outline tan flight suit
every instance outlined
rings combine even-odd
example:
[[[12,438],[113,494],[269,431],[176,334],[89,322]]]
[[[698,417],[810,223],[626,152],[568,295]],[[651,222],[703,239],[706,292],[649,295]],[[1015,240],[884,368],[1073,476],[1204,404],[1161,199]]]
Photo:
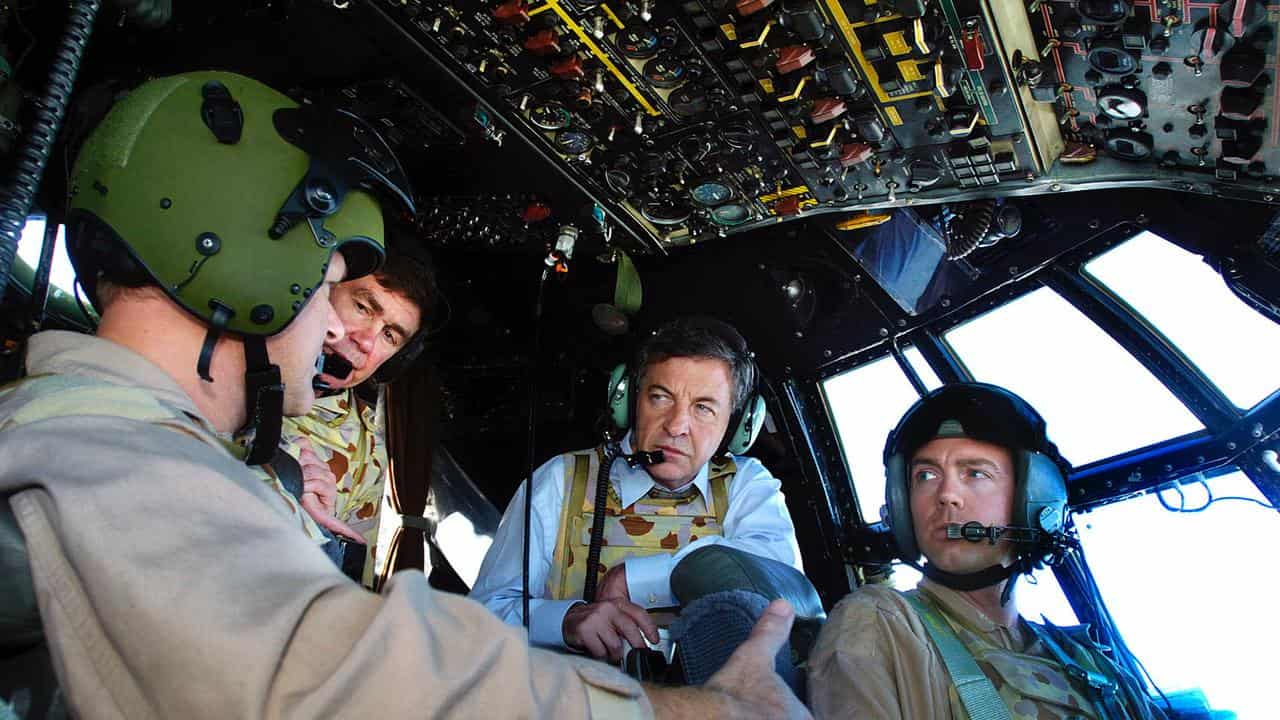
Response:
[[[334,516],[348,524],[365,538],[367,551],[362,583],[371,588],[374,568],[373,555],[377,541],[382,497],[387,476],[388,456],[385,440],[385,414],[384,391],[380,390],[378,401],[370,404],[359,397],[354,389],[347,389],[334,395],[318,398],[309,415],[285,419],[281,437],[281,445],[290,456],[299,460],[303,448],[309,445],[335,476],[337,488]],[[282,496],[295,514],[295,521],[316,544],[322,544],[326,539],[315,522],[285,489],[268,464],[256,468],[273,489]]]
[[[603,664],[528,648],[522,634],[467,598],[432,591],[419,571],[398,572],[380,596],[351,583],[294,525],[280,498],[238,460],[173,379],[144,358],[111,342],[71,333],[47,332],[32,337],[26,361],[31,377],[0,392],[0,494],[10,502],[28,548],[44,630],[72,711],[79,717],[159,718],[340,717],[560,717],[651,717],[651,708],[637,683]]]
[[[661,553],[672,554],[700,538],[723,535],[723,524],[728,504],[728,488],[737,470],[732,459],[711,462],[707,484],[713,498],[704,498],[696,491],[680,499],[645,496],[623,509],[615,484],[610,483],[605,513],[604,532],[596,579],[601,580],[608,569],[622,563],[629,557],[645,557]],[[563,600],[582,597],[594,515],[600,452],[592,453],[574,453],[565,465],[565,497],[550,574],[547,583],[547,597]]]
[[[866,585],[855,590],[833,609],[808,659],[809,700],[816,719],[865,718],[913,720],[919,718],[947,718],[965,720],[969,717],[960,701],[942,659],[917,614],[903,595],[885,585]],[[918,587],[923,599],[941,612],[1000,695],[1014,720],[1041,720],[1094,719],[1099,717],[1084,689],[1070,682],[1062,667],[1021,617],[1011,627],[992,621],[958,593],[925,578]],[[1073,643],[1069,651],[1076,661],[1115,680],[1123,674],[1107,658]],[[1143,699],[1124,703],[1133,718],[1164,718],[1125,675],[1130,697]]]

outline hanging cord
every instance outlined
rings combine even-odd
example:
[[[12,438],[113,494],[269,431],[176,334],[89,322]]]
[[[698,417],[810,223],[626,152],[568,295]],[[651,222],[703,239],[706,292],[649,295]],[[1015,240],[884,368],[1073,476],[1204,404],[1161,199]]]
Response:
[[[533,333],[529,377],[527,459],[528,470],[525,488],[523,513],[524,525],[522,576],[522,616],[525,629],[528,633],[530,618],[530,595],[529,577],[533,479],[535,468],[535,437],[537,398],[537,368],[545,287],[552,271],[553,267],[544,267],[537,288],[533,322]]]
[[[1217,502],[1226,501],[1240,501],[1253,503],[1269,510],[1277,510],[1276,506],[1253,498],[1242,496],[1219,496],[1215,497],[1206,479],[1202,474],[1192,482],[1204,488],[1206,499],[1203,504],[1196,507],[1187,507],[1186,502],[1187,498],[1183,491],[1181,482],[1176,482],[1168,486],[1157,488],[1155,494],[1158,500],[1165,510],[1176,513],[1197,513],[1205,511]],[[1172,490],[1177,494],[1179,501],[1177,508],[1170,504],[1165,496],[1166,490]]]
[[[35,116],[17,151],[13,174],[4,189],[0,203],[0,289],[8,284],[19,240],[46,166],[53,145],[58,135],[92,28],[102,0],[78,0],[71,5],[66,32],[56,48],[48,79],[48,85],[42,97],[35,101]]]
[[[948,259],[955,260],[966,257],[979,247],[991,228],[995,215],[996,201],[988,199],[970,202],[945,227],[946,255]]]
[[[611,467],[621,453],[619,445],[614,441],[605,444],[596,481],[596,493],[592,526],[583,594],[583,600],[588,603],[595,602],[599,577],[598,569],[603,543],[604,525],[610,480]]]
[[[1071,552],[1060,565],[1071,580],[1073,585],[1084,593],[1087,606],[1091,611],[1103,644],[1110,647],[1115,661],[1137,680],[1144,678],[1160,698],[1172,718],[1173,714],[1172,704],[1141,660],[1135,655],[1124,640],[1096,584],[1083,552]]]

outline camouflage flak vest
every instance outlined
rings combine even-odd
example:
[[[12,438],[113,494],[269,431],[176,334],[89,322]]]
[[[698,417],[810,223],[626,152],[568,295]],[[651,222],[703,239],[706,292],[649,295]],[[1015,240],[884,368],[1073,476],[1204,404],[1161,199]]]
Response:
[[[1012,720],[1097,720],[1101,718],[1083,690],[1071,683],[1063,667],[1049,656],[1048,651],[1038,639],[1029,649],[1044,655],[1016,652],[992,644],[981,635],[940,610],[932,600],[923,594],[915,593],[916,597],[942,616],[994,686],[1008,709]],[[953,719],[965,720],[969,719],[953,684],[949,691]],[[1073,642],[1070,654],[1084,667],[1094,670],[1092,659],[1086,660]]]
[[[624,509],[615,487],[611,483],[605,512],[604,537],[597,573],[601,579],[606,571],[630,557],[644,557],[662,553],[671,554],[700,538],[723,535],[723,522],[728,503],[728,488],[736,472],[734,461],[713,462],[709,468],[708,486],[711,497],[705,498],[697,492],[684,499],[655,499],[647,495]],[[585,582],[596,491],[596,479],[603,452],[598,449],[591,453],[576,453],[567,457],[564,481],[566,501],[562,509],[552,567],[546,589],[546,597],[557,599],[581,598]]]

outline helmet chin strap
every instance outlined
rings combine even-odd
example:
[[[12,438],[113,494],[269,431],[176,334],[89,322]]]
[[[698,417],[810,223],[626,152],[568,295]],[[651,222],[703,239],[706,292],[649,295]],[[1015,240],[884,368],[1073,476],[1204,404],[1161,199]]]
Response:
[[[263,464],[271,459],[280,440],[283,416],[283,400],[284,388],[279,367],[270,362],[267,351],[265,338],[258,336],[245,336],[244,343],[246,366],[245,383],[247,418],[247,427],[253,431],[245,463],[251,465]]]
[[[922,566],[916,562],[908,563],[930,579],[951,589],[964,592],[979,590],[993,586],[1003,581],[1008,580],[1001,594],[1001,606],[1006,606],[1011,597],[1014,586],[1019,575],[1031,572],[1034,565],[1028,557],[1020,557],[1009,566],[993,565],[983,570],[970,573],[952,573],[941,569],[931,563],[927,563]]]

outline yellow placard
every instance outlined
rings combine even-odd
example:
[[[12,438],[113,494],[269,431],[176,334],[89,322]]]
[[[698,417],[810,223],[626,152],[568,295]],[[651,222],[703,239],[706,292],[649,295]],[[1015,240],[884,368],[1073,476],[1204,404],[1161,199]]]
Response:
[[[900,113],[896,107],[891,106],[884,108],[884,114],[893,126],[900,126],[904,123]]]
[[[886,46],[892,55],[896,56],[908,54],[911,50],[910,46],[906,41],[904,31],[896,31],[882,35]]]
[[[719,26],[721,31],[729,41],[737,41],[736,26],[731,23],[726,23]]]
[[[898,61],[897,65],[902,79],[907,82],[914,82],[924,80],[924,76],[920,73],[917,61],[910,59]]]
[[[859,214],[838,222],[835,226],[837,230],[848,231],[862,229],[876,226],[888,221],[893,215],[889,213],[885,213],[877,214],[867,213],[865,214]]]

